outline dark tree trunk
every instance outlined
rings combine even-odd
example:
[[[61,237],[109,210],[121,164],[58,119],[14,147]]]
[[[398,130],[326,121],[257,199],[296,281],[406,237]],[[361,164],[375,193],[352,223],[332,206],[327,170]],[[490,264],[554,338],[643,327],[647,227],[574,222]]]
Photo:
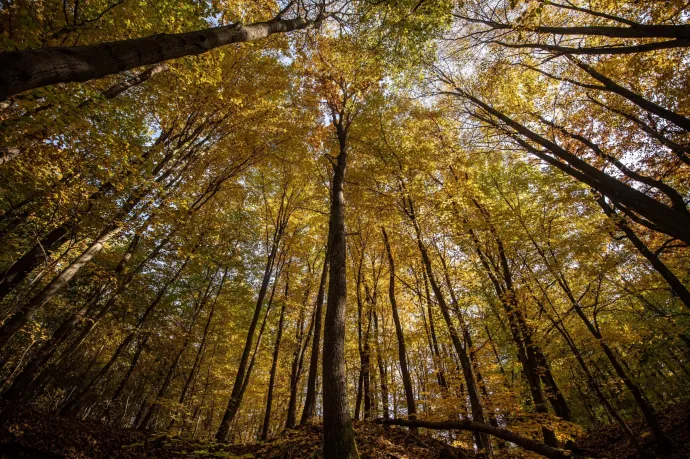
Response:
[[[339,145],[339,154],[335,162],[332,184],[329,230],[329,287],[324,329],[323,372],[323,456],[332,459],[355,459],[359,457],[350,415],[347,390],[347,381],[345,361],[345,330],[347,285],[346,266],[345,206],[343,189],[347,157],[347,127],[345,118],[342,113],[335,123]]]
[[[377,358],[377,364],[379,372],[379,378],[381,394],[381,398],[382,410],[384,419],[390,419],[389,402],[389,395],[387,383],[387,372],[382,355],[381,344],[379,338],[379,332],[378,315],[375,307],[372,313],[373,319]]]
[[[382,226],[381,228],[389,263],[389,295],[398,344],[398,353],[407,405],[408,415],[408,419],[415,420],[417,412],[415,402],[412,382],[407,364],[406,347],[402,328],[399,316],[395,294],[395,265],[388,238],[385,228]]]
[[[301,419],[299,424],[304,425],[310,422],[314,414],[316,403],[316,399],[317,391],[316,384],[318,373],[318,361],[320,352],[321,336],[322,312],[328,269],[329,251],[327,247],[315,307],[314,329],[308,377],[307,382],[307,390],[304,407]]]
[[[88,394],[91,388],[105,376],[125,349],[129,346],[143,326],[146,321],[163,299],[168,291],[169,287],[177,281],[187,265],[190,259],[189,255],[172,277],[167,280],[137,322],[133,330],[125,338],[118,347],[110,359],[88,383],[59,410],[59,414],[73,414],[84,396]]]
[[[649,261],[652,266],[666,281],[671,288],[672,292],[677,296],[686,307],[690,309],[690,292],[683,284],[655,253],[653,253],[635,233],[605,200],[603,196],[597,199],[597,201],[607,215],[625,235],[639,252],[642,255]]]
[[[139,340],[135,354],[131,361],[127,371],[110,398],[110,400],[106,403],[106,407],[101,416],[101,421],[105,423],[109,421],[112,408],[119,399],[136,367],[150,335],[146,334],[143,338]]]
[[[564,450],[518,435],[507,429],[498,428],[474,421],[467,420],[459,421],[442,421],[438,422],[417,420],[394,419],[390,420],[377,420],[377,422],[386,425],[397,425],[442,430],[468,430],[477,433],[487,434],[515,444],[527,450],[535,452],[548,458],[557,459],[576,459],[582,456],[575,455],[572,451]]]
[[[312,317],[309,324],[306,338],[303,344],[305,312],[311,291],[311,269],[310,269],[308,282],[304,292],[296,334],[295,339],[296,346],[293,355],[290,377],[290,394],[288,404],[286,423],[286,428],[291,429],[295,427],[296,421],[297,402],[299,383],[302,374],[305,351],[312,333],[314,317]]]
[[[281,306],[277,333],[274,348],[268,388],[266,407],[263,423],[262,431],[260,437],[260,441],[265,441],[268,437],[269,429],[270,425],[273,396],[274,383],[278,365],[279,351],[283,333],[285,313],[285,309],[289,293],[289,271],[286,275],[284,299]]]
[[[287,222],[283,223],[279,217],[278,225],[273,237],[272,244],[267,260],[261,286],[258,294],[253,317],[248,332],[243,352],[239,364],[230,399],[227,406],[220,425],[215,437],[217,441],[224,441],[229,431],[230,425],[238,409],[242,399],[242,388],[247,370],[247,363],[249,359],[255,332],[263,305],[264,300],[273,270],[276,254]]]
[[[0,78],[0,101],[13,95],[31,89],[53,84],[78,81],[82,82],[135,68],[185,56],[201,54],[220,46],[256,40],[278,33],[283,33],[318,26],[324,17],[320,16],[316,20],[275,18],[269,21],[243,25],[239,23],[191,32],[176,34],[159,34],[146,37],[92,45],[60,48],[29,49],[24,51],[7,52],[0,54],[0,68],[5,69]]]

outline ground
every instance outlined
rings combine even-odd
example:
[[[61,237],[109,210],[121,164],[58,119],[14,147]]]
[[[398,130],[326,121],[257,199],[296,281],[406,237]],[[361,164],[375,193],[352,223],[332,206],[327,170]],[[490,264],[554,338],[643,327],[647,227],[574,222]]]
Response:
[[[189,458],[208,459],[215,458],[238,459],[322,459],[320,452],[321,432],[320,426],[309,426],[283,432],[274,439],[256,444],[236,445],[191,441],[167,436],[154,436],[130,429],[117,429],[98,423],[59,417],[26,410],[0,431],[0,459],[9,458],[43,459],[56,458],[93,459],[146,459]],[[368,422],[356,422],[355,426],[360,454],[363,459],[474,459],[474,454],[470,451],[452,447],[427,435],[410,435],[405,428],[384,427]],[[644,435],[644,423],[639,421],[631,423],[631,427],[649,447],[644,455],[637,454],[616,426],[600,427],[579,438],[572,448],[584,457],[610,458],[662,457],[654,448],[648,435]],[[664,410],[661,416],[664,428],[676,445],[675,450],[664,458],[677,459],[690,457],[690,404],[679,404]],[[503,457],[534,457],[512,448],[498,456]]]

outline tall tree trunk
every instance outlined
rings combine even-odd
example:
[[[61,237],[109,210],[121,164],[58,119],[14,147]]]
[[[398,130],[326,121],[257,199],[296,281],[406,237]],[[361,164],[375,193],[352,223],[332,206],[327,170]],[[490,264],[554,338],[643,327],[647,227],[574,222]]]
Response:
[[[318,373],[318,361],[320,352],[321,336],[322,313],[328,269],[329,250],[327,246],[320,280],[315,307],[314,328],[309,370],[307,381],[307,391],[302,416],[300,421],[300,425],[305,425],[309,423],[313,417],[315,411],[317,391],[316,384]]]
[[[143,351],[150,336],[151,335],[147,334],[139,340],[135,354],[131,361],[127,371],[110,398],[106,404],[106,407],[101,416],[101,422],[108,422],[110,419],[110,415],[113,407],[119,399],[136,367]]]
[[[329,229],[329,284],[327,306],[324,328],[323,373],[323,456],[332,459],[355,459],[359,457],[350,415],[347,390],[347,381],[345,361],[345,329],[347,289],[345,223],[345,206],[343,189],[347,157],[347,128],[345,116],[342,112],[335,123],[339,145],[339,153],[334,165],[334,171],[332,183]]]
[[[199,370],[205,350],[207,345],[209,333],[214,316],[216,304],[221,293],[226,280],[229,269],[225,268],[209,312],[202,334],[202,338],[196,353],[192,367],[186,379],[178,399],[178,405],[183,406],[193,381],[194,381]],[[174,416],[169,427],[171,429],[175,422]]]
[[[398,353],[407,405],[408,419],[416,420],[416,409],[412,383],[407,363],[406,347],[402,328],[399,316],[395,294],[395,265],[388,238],[385,228],[381,227],[385,248],[387,253],[389,264],[389,295],[398,344]]]
[[[381,398],[383,417],[385,419],[390,419],[389,402],[389,395],[387,381],[387,372],[382,355],[381,344],[379,340],[379,332],[378,315],[375,307],[372,313],[374,325],[374,329],[377,358],[377,364],[379,372],[379,378],[381,394]]]
[[[271,413],[273,398],[273,393],[275,378],[277,372],[280,346],[284,327],[285,310],[289,294],[289,271],[286,274],[284,298],[281,307],[278,326],[274,348],[268,388],[266,407],[265,412],[260,440],[265,441],[268,437],[271,418]]]
[[[193,329],[208,299],[212,282],[209,282],[203,297],[200,291],[198,305],[193,313],[189,326],[185,333],[181,347],[173,359],[169,367],[163,382],[156,395],[156,396],[142,420],[138,428],[142,430],[148,429],[151,420],[158,412],[160,408],[160,401],[167,391],[171,383],[178,366],[179,362],[191,341]]]
[[[422,270],[422,275],[424,283],[427,309],[427,313],[429,318],[429,326],[430,336],[432,343],[432,352],[433,352],[436,369],[438,383],[443,393],[446,393],[448,388],[448,384],[446,380],[443,362],[439,349],[435,325],[435,321],[432,308],[432,301],[430,293],[428,279],[425,270]]]
[[[297,402],[299,383],[303,368],[303,362],[306,349],[309,340],[312,333],[314,317],[312,317],[309,324],[306,338],[303,344],[305,312],[311,291],[311,267],[308,273],[309,277],[303,296],[297,330],[295,338],[296,346],[293,356],[290,378],[290,394],[288,404],[286,423],[286,428],[291,429],[295,427],[296,421]]]
[[[5,321],[0,329],[0,348],[4,347],[5,345],[33,316],[37,312],[57,294],[81,269],[85,265],[97,254],[103,249],[107,242],[120,232],[123,226],[112,224],[107,226],[91,244],[38,294],[28,302],[21,307],[18,311]]]
[[[522,372],[528,384],[535,407],[535,411],[542,414],[548,414],[546,399],[541,386],[539,366],[535,351],[535,346],[532,340],[531,332],[519,307],[512,283],[512,275],[503,243],[494,228],[487,219],[499,256],[499,261],[490,260],[488,255],[482,249],[481,244],[474,230],[470,228],[466,219],[462,218],[465,224],[483,268],[489,278],[504,309],[507,317],[510,331],[518,351],[518,359],[522,366]],[[554,432],[545,425],[542,429],[545,443],[554,447],[559,446]],[[484,209],[475,202],[482,215],[487,218]],[[456,207],[455,212],[459,213]]]
[[[254,336],[273,269],[277,251],[285,228],[283,224],[278,224],[272,240],[272,246],[268,255],[261,285],[257,298],[253,317],[248,332],[243,352],[239,363],[237,372],[230,399],[225,410],[221,423],[215,436],[217,441],[224,441],[229,431],[230,425],[238,409],[242,399],[242,387],[247,371],[247,365],[252,347]]]
[[[405,210],[413,226],[418,246],[430,285],[438,303],[448,330],[458,358],[460,362],[469,397],[473,420],[479,423],[485,423],[484,414],[468,354],[463,346],[456,328],[452,321],[447,304],[439,285],[436,281],[428,251],[422,239],[421,229],[417,220],[413,202],[409,197],[404,196]],[[486,435],[479,432],[474,432],[475,441],[479,450],[487,454],[490,450],[490,443]]]
[[[559,170],[584,183],[638,215],[648,225],[657,231],[662,232],[690,244],[690,216],[686,213],[680,212],[603,172],[554,142],[531,130],[490,105],[465,92],[458,92],[459,96],[468,100],[495,119],[479,113],[473,113],[473,117],[503,129],[505,125],[515,131],[508,133],[522,148]],[[527,140],[543,147],[553,156],[531,144]]]

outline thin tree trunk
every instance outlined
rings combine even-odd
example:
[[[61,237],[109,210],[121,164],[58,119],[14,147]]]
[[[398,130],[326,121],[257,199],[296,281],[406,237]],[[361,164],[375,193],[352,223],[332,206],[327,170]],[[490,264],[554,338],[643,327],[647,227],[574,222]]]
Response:
[[[22,396],[22,392],[29,387],[36,373],[54,354],[57,349],[67,338],[74,329],[93,308],[97,305],[105,290],[105,285],[101,284],[95,288],[95,290],[90,299],[78,310],[68,317],[45,343],[41,347],[37,353],[33,355],[31,359],[23,369],[21,373],[15,378],[12,384],[3,395],[2,398],[6,400],[25,400]],[[137,233],[132,239],[121,260],[113,272],[116,276],[120,275],[130,260],[140,241],[140,237]]]
[[[414,228],[418,246],[430,285],[438,303],[449,332],[454,347],[458,358],[460,362],[468,392],[473,420],[479,423],[484,423],[484,415],[467,351],[463,346],[455,326],[452,321],[445,299],[439,285],[436,281],[427,249],[422,239],[421,230],[417,221],[415,212],[412,200],[408,196],[404,196],[406,212]],[[475,432],[475,439],[478,449],[486,454],[490,451],[490,444],[488,438],[482,432]]]
[[[146,334],[143,338],[139,340],[136,351],[127,371],[110,398],[106,404],[106,407],[101,416],[101,422],[109,422],[111,411],[113,407],[118,400],[135,369],[148,340],[150,335]]]
[[[398,344],[398,354],[405,393],[407,405],[408,419],[412,420],[416,419],[416,408],[412,382],[407,363],[407,354],[404,336],[399,316],[395,294],[395,265],[388,238],[385,228],[381,227],[385,248],[387,253],[389,264],[389,295]]]
[[[132,342],[143,325],[156,307],[161,302],[170,286],[175,283],[189,262],[190,257],[188,256],[172,277],[168,279],[156,296],[138,320],[133,331],[128,334],[119,346],[106,364],[86,385],[78,394],[73,397],[59,410],[59,414],[72,413],[77,407],[82,398],[88,393],[95,383],[99,381],[110,369],[125,349]]]
[[[272,245],[267,260],[261,286],[258,294],[253,317],[248,332],[244,348],[239,364],[232,392],[220,425],[215,437],[217,441],[224,441],[229,431],[230,425],[238,409],[242,399],[242,387],[247,371],[247,363],[249,359],[255,332],[263,305],[264,300],[273,270],[274,264],[279,243],[282,238],[285,226],[280,221],[273,236]]]
[[[671,288],[672,292],[679,298],[686,308],[690,308],[690,292],[668,267],[664,263],[657,255],[652,252],[619,215],[616,214],[613,208],[607,203],[602,195],[597,201],[606,214],[625,235],[639,252],[642,255],[649,261],[652,266],[666,281]]]
[[[328,271],[328,267],[329,251],[327,246],[326,250],[315,308],[314,329],[308,377],[307,382],[307,390],[304,407],[300,423],[300,425],[305,425],[309,423],[313,417],[315,409],[317,392],[316,384],[318,373],[318,362],[320,351],[321,337],[322,311],[325,294],[325,290]]]
[[[379,336],[378,315],[374,307],[373,314],[374,329],[377,357],[377,364],[379,372],[379,378],[381,394],[382,411],[384,419],[390,419],[389,402],[389,395],[387,381],[387,372],[385,364],[384,364]]]
[[[273,398],[273,393],[275,378],[277,372],[280,346],[284,327],[285,310],[289,294],[289,271],[286,274],[284,298],[281,307],[278,326],[274,348],[268,388],[266,407],[265,412],[260,440],[265,441],[268,437],[271,418],[271,413]]]
[[[541,442],[518,435],[507,429],[498,428],[474,421],[467,420],[459,421],[442,421],[438,422],[430,421],[398,419],[393,419],[389,420],[377,420],[377,422],[386,425],[396,425],[412,427],[418,427],[441,430],[467,430],[478,433],[491,435],[504,440],[515,444],[529,451],[535,452],[548,458],[555,459],[576,459],[580,457],[569,451],[550,446]]]

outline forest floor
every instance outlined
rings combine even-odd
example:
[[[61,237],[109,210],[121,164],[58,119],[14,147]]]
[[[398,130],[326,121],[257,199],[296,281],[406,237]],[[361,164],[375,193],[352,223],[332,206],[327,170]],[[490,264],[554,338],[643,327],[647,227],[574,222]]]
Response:
[[[132,459],[136,458],[153,459],[183,458],[270,459],[320,459],[321,427],[311,426],[285,431],[272,440],[255,444],[237,445],[192,441],[170,436],[153,436],[131,429],[117,429],[95,422],[83,421],[28,411],[21,414],[0,431],[0,458],[50,459],[55,458],[96,459],[105,458]],[[386,428],[369,422],[356,422],[357,442],[362,459],[460,459],[475,458],[471,451],[452,447],[427,435],[410,435],[405,428],[390,427]],[[662,456],[654,453],[653,446],[648,448],[647,456],[639,456],[616,425],[598,428],[577,440],[575,450],[584,457],[610,458],[663,457],[669,459],[690,458],[690,404],[678,404],[661,413],[663,427],[677,447],[670,455]],[[512,448],[501,457],[532,457]],[[643,422],[633,422],[630,427],[636,432],[644,432]],[[648,436],[640,435],[641,443],[651,443]]]

